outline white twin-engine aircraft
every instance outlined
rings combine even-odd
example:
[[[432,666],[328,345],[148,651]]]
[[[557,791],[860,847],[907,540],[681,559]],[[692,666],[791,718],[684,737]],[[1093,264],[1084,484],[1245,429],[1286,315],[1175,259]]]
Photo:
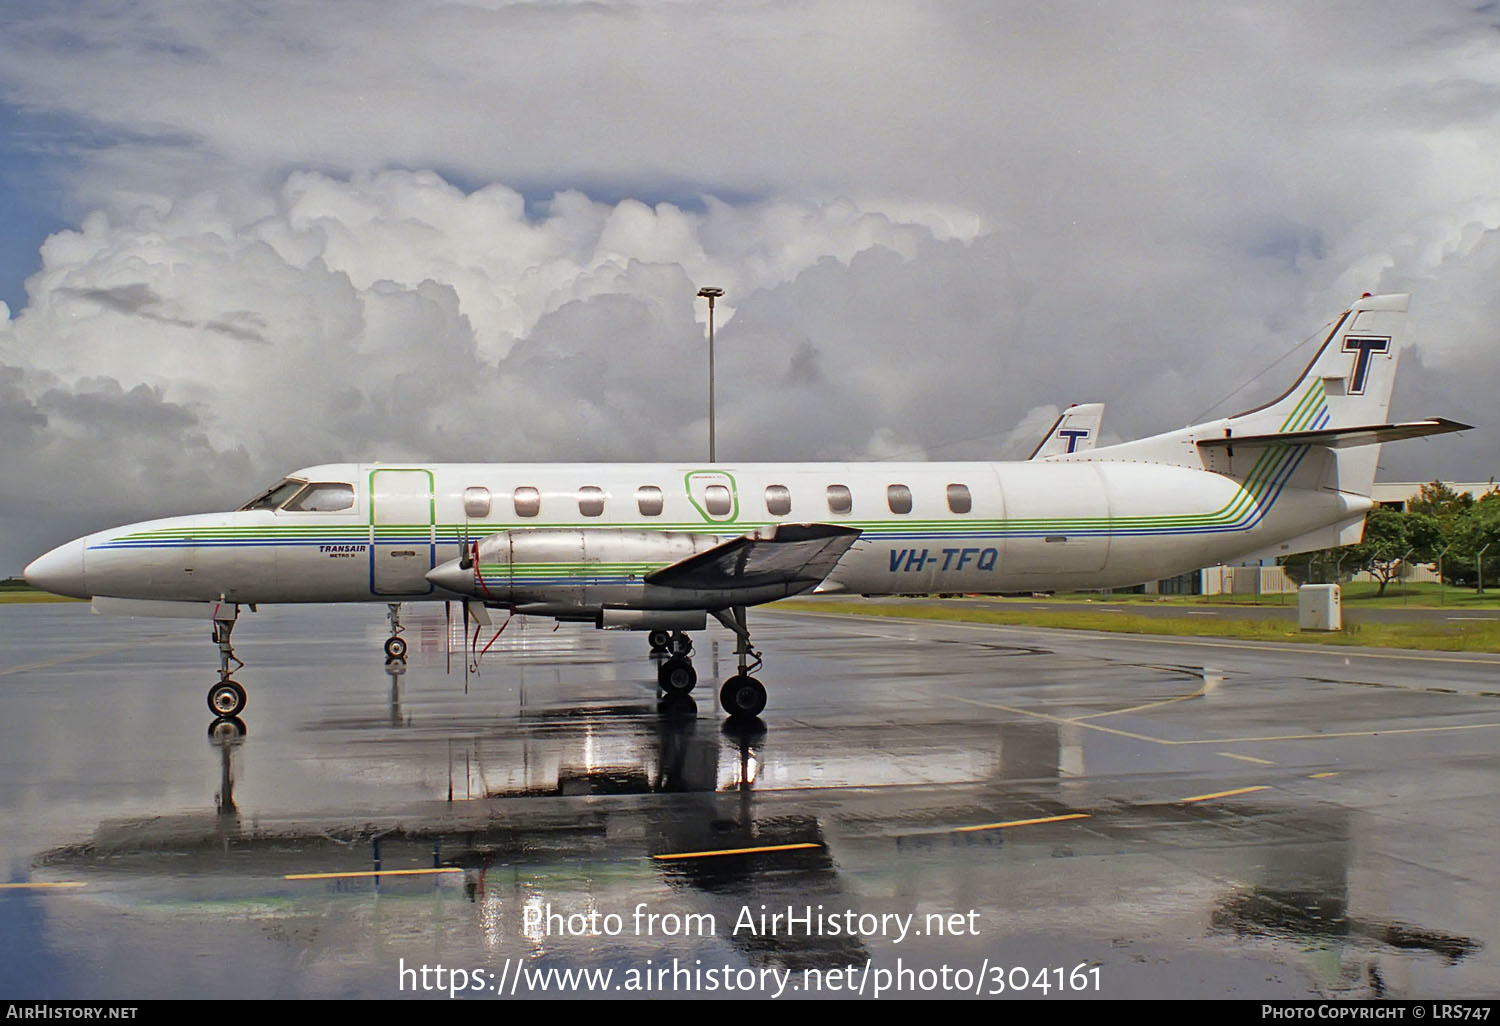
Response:
[[[1314,550],[1360,540],[1381,442],[1465,429],[1448,419],[1386,423],[1407,295],[1364,296],[1339,318],[1306,371],[1281,398],[1249,412],[1122,444],[1089,449],[1097,428],[1098,407],[1072,407],[1029,461],[781,464],[333,464],[299,470],[238,510],[136,523],[76,539],[38,558],[24,571],[27,581],[51,592],[94,599],[99,611],[190,611],[213,619],[222,665],[208,705],[218,717],[233,717],[245,706],[245,690],[231,678],[230,632],[242,604],[382,601],[391,605],[387,658],[403,659],[399,603],[456,600],[486,623],[489,609],[650,632],[662,697],[689,692],[696,682],[687,632],[705,629],[709,613],[737,636],[738,672],[721,687],[721,704],[732,717],[754,717],[767,702],[747,624],[746,608],[805,592],[862,594],[999,593],[1123,587],[1221,563]]]

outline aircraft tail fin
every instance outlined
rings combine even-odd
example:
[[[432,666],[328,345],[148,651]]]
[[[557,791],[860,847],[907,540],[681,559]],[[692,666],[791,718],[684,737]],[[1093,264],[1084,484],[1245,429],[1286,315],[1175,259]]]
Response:
[[[1065,409],[1040,442],[1028,459],[1032,461],[1044,460],[1049,457],[1084,452],[1092,449],[1096,446],[1104,408],[1102,403],[1073,404]]]
[[[1338,318],[1308,366],[1289,389],[1270,402],[1242,413],[1148,438],[1095,450],[1078,458],[1086,460],[1141,459],[1201,467],[1233,476],[1254,472],[1255,461],[1233,460],[1236,448],[1257,451],[1284,446],[1316,448],[1329,454],[1315,463],[1325,468],[1321,487],[1366,497],[1372,493],[1380,442],[1462,428],[1440,420],[1400,425],[1386,423],[1409,300],[1408,294],[1363,296]]]
[[[1255,435],[1335,429],[1386,423],[1401,338],[1409,301],[1406,294],[1361,297],[1339,319],[1300,378],[1281,396],[1262,406],[1228,418],[1223,427],[1229,435]]]

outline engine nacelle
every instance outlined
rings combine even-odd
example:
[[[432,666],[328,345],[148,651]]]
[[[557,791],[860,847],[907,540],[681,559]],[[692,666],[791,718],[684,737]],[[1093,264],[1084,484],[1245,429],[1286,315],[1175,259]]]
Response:
[[[461,561],[453,561],[433,570],[427,577],[444,589],[507,607],[542,605],[551,608],[595,609],[611,606],[641,607],[648,588],[643,578],[655,571],[722,543],[722,537],[678,532],[599,528],[574,529],[539,528],[501,531],[481,539],[470,553],[472,566],[464,568]]]

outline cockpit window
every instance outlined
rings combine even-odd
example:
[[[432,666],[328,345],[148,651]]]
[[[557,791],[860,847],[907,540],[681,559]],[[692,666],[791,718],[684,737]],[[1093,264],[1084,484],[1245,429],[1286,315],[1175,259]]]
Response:
[[[268,509],[272,511],[304,487],[306,482],[288,478],[267,490],[240,508],[242,510]]]
[[[307,486],[282,508],[289,511],[320,512],[332,512],[352,509],[355,503],[355,495],[353,486],[345,483],[314,483]]]

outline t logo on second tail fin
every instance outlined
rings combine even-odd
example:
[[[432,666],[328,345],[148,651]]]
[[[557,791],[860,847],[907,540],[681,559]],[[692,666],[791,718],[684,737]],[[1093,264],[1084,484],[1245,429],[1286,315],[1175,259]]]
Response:
[[[1377,353],[1389,355],[1391,343],[1390,337],[1362,337],[1348,336],[1343,340],[1342,351],[1357,353],[1346,393],[1352,395],[1364,394],[1372,354]]]
[[[1064,429],[1057,432],[1058,436],[1066,439],[1066,453],[1073,453],[1075,452],[1080,439],[1087,439],[1091,432],[1087,429]]]

